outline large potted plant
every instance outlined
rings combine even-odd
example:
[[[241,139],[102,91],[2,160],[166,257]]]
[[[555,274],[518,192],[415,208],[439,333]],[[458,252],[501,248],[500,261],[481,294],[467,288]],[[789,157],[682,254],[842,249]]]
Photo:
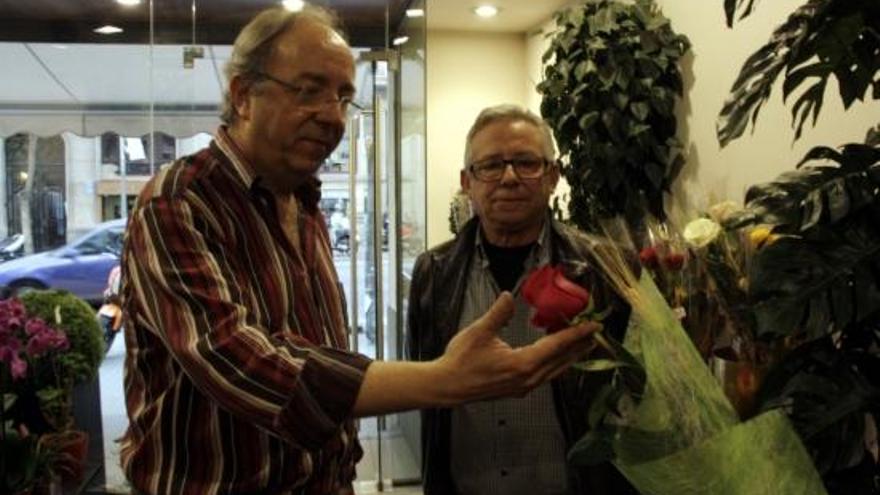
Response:
[[[691,46],[687,38],[674,32],[669,23],[652,0],[637,0],[633,4],[608,0],[589,0],[557,14],[556,21],[558,27],[544,56],[544,78],[537,88],[542,97],[541,112],[553,130],[563,164],[562,171],[572,190],[568,208],[571,220],[584,230],[595,231],[601,219],[622,214],[631,225],[639,226],[646,210],[661,220],[665,219],[664,197],[685,162],[677,137],[676,102],[682,94],[682,80],[678,62]]]
[[[771,370],[758,396],[763,409],[784,408],[802,437],[830,493],[876,493],[880,466],[866,445],[866,436],[876,438],[877,421],[880,416],[880,360],[877,355],[880,338],[880,149],[875,128],[863,143],[849,143],[837,149],[821,146],[813,148],[793,171],[784,173],[772,182],[751,187],[746,196],[746,210],[727,224],[729,228],[767,224],[779,239],[759,252],[751,264],[749,293],[756,317],[758,335],[804,342]],[[829,79],[835,78],[844,108],[869,95],[880,99],[880,56],[880,3],[875,0],[811,0],[795,11],[773,34],[770,41],[745,62],[719,117],[718,138],[722,146],[739,137],[756,117],[778,77],[783,76],[783,99],[803,89],[791,109],[796,140],[809,117],[818,118]],[[729,23],[753,12],[753,0],[724,0]]]
[[[26,314],[55,328],[64,335],[65,345],[53,354],[50,365],[31,366],[31,378],[15,387],[17,399],[8,413],[19,424],[38,437],[41,447],[59,454],[57,458],[64,463],[56,469],[65,482],[77,482],[81,477],[88,451],[88,434],[78,428],[74,421],[73,410],[76,386],[94,381],[104,354],[104,343],[101,330],[93,309],[89,304],[69,292],[54,290],[26,292],[21,298],[21,304]]]

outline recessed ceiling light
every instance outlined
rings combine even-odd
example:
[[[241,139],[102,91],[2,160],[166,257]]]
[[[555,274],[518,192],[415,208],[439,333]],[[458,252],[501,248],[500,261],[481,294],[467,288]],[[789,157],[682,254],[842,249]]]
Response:
[[[284,0],[281,2],[285,9],[292,12],[298,12],[302,10],[305,6],[304,0]]]
[[[484,18],[490,18],[496,16],[500,10],[498,8],[492,5],[481,5],[473,9],[474,13],[478,16]]]
[[[110,25],[107,25],[94,29],[94,32],[107,35],[112,34],[117,34],[123,32],[123,29],[115,26]]]
[[[127,6],[133,6],[137,5],[141,3],[141,0],[116,0],[116,2],[122,5]]]
[[[409,40],[409,36],[399,36],[394,39],[392,43],[393,43],[393,45],[397,46],[401,45],[405,43]]]
[[[419,8],[415,8],[413,9],[407,9],[406,12],[406,16],[412,18],[423,17],[425,13],[423,9]]]
[[[68,46],[63,44],[52,44],[51,46],[56,49],[61,50],[67,50],[68,48]]]

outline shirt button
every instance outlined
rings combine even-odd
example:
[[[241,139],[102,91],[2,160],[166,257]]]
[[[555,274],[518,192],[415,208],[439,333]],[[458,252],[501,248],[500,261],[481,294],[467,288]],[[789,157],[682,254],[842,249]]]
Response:
[[[502,469],[500,472],[501,476],[503,476],[503,477],[508,475],[508,471],[506,469]]]
[[[506,420],[502,419],[500,420],[498,420],[498,425],[501,426],[506,426]]]

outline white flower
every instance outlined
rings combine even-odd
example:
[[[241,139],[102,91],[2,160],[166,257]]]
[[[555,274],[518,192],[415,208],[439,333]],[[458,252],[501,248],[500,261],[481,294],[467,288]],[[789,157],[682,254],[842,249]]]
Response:
[[[734,201],[727,200],[713,205],[708,210],[709,215],[715,222],[721,223],[728,219],[732,215],[742,210],[742,206],[738,203]]]
[[[696,248],[703,248],[715,240],[722,230],[719,224],[712,220],[707,218],[699,218],[688,223],[684,229],[683,236],[687,243]]]

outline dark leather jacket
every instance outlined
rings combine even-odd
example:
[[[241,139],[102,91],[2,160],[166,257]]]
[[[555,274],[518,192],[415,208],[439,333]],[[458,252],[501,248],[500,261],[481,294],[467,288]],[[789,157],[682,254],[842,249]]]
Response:
[[[448,342],[458,330],[458,323],[465,293],[465,287],[479,223],[475,217],[463,227],[457,237],[422,254],[416,261],[410,290],[407,323],[407,349],[411,359],[426,361],[441,356]],[[427,409],[422,411],[422,462],[424,495],[452,495],[456,493],[450,470],[450,443],[451,415],[449,409]],[[566,440],[566,450],[570,449],[587,430],[587,417],[593,394],[610,378],[610,374],[594,373],[588,374],[575,370],[570,370],[552,382],[555,409]],[[638,494],[610,463],[594,467],[569,469],[569,485],[574,493],[586,493],[592,495],[612,495]],[[551,230],[551,262],[555,264],[573,261],[591,263],[585,236],[571,227],[552,221]],[[629,316],[629,308],[607,288],[595,269],[589,269],[586,278],[598,308],[612,304],[617,308],[605,321],[605,330],[622,339]]]

